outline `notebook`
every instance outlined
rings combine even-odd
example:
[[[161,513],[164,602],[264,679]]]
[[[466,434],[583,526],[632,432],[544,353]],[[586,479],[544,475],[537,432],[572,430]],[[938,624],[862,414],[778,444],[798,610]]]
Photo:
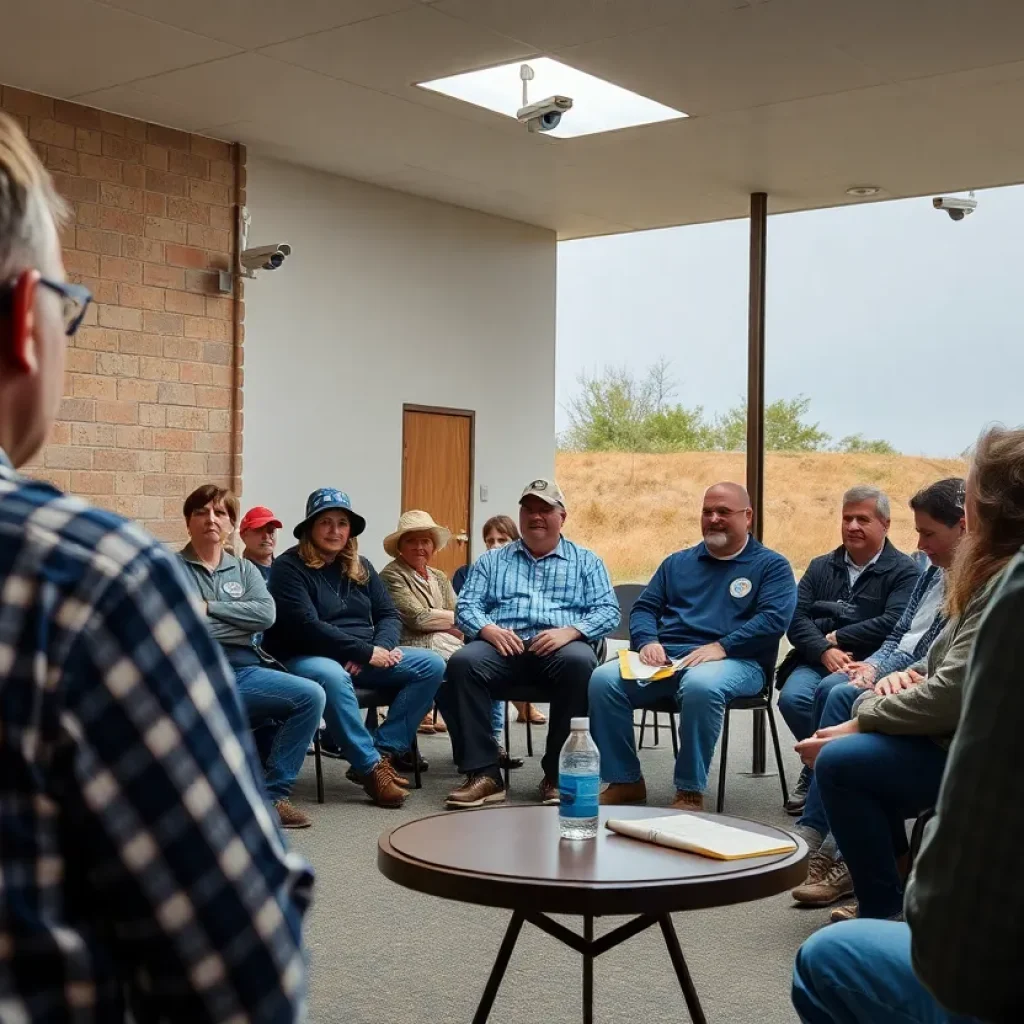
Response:
[[[608,829],[624,836],[721,860],[734,860],[794,852],[798,848],[795,841],[766,836],[687,813],[643,819],[612,819],[605,822]]]
[[[652,666],[642,663],[638,653],[621,649],[618,653],[620,673],[623,679],[645,682],[655,681],[668,678],[678,672],[683,660],[682,658],[675,660],[667,666]]]

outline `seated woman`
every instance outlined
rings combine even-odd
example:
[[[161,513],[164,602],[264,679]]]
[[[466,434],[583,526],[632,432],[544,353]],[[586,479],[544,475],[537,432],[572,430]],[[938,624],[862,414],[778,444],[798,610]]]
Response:
[[[265,762],[265,787],[284,828],[306,828],[312,821],[289,801],[289,794],[324,710],[324,692],[311,680],[275,669],[279,666],[260,649],[261,632],[274,623],[276,607],[256,566],[245,558],[237,558],[225,549],[238,519],[238,502],[230,491],[209,483],[196,489],[185,499],[183,513],[190,542],[178,553],[203,604],[210,634],[219,644],[234,672],[237,688],[252,728],[267,732],[270,737]]]
[[[905,821],[935,805],[949,745],[959,720],[967,664],[978,627],[1008,562],[1024,542],[1024,493],[1017,482],[1024,476],[1024,431],[993,430],[980,439],[967,480],[965,505],[967,534],[959,546],[947,581],[946,604],[949,622],[930,649],[926,663],[883,678],[867,693],[850,684],[837,687],[828,697],[823,723],[852,709],[853,718],[823,727],[796,747],[804,762],[815,766],[815,786],[825,820],[849,869],[858,907],[834,910],[833,921],[850,917],[891,918],[901,913],[907,844]]]
[[[520,538],[518,529],[513,519],[505,515],[499,515],[490,518],[484,523],[482,533],[486,550],[502,547]],[[547,719],[534,705],[523,702],[512,702],[517,712],[517,722],[525,722],[528,717],[532,724],[545,724]],[[494,701],[492,708],[492,723],[496,737],[502,735],[504,723],[504,701]],[[466,564],[457,569],[452,578],[452,585],[456,595],[460,592],[468,576],[471,567]]]
[[[325,719],[329,736],[349,762],[368,795],[381,807],[400,807],[407,795],[407,780],[398,775],[394,762],[408,759],[417,726],[434,699],[444,673],[444,660],[433,651],[398,647],[401,620],[383,584],[368,560],[359,556],[356,538],[365,528],[365,520],[353,511],[348,495],[331,487],[314,491],[307,500],[305,518],[293,531],[299,543],[274,560],[268,587],[277,604],[277,620],[266,636],[266,647],[293,672],[316,681],[326,690]],[[366,729],[354,690],[354,680],[361,687],[398,690],[385,701],[390,705],[387,719],[373,735]]]

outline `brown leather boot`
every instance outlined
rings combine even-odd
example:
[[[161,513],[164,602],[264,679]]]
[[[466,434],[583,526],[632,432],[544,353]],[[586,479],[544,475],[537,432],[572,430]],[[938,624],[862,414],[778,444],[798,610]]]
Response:
[[[386,765],[394,781],[400,786],[406,789],[410,789],[410,780],[398,773],[391,755],[382,755],[381,759]]]
[[[449,794],[446,801],[446,806],[453,809],[465,809],[483,806],[490,803],[505,802],[506,794],[503,783],[485,774],[472,774],[467,776],[465,782]]]
[[[691,811],[704,811],[704,799],[703,794],[699,792],[683,791],[676,791],[675,799],[671,805],[672,809]]]
[[[368,775],[364,777],[363,784],[364,790],[374,803],[385,808],[400,808],[408,795],[407,791],[397,784],[393,770],[385,758],[381,758],[375,765]]]
[[[274,804],[283,829],[300,829],[309,827],[312,823],[311,819],[286,799],[281,799]]]
[[[600,795],[600,805],[617,805],[640,804],[646,803],[647,795],[645,779],[641,779],[635,782],[619,783],[610,783]]]

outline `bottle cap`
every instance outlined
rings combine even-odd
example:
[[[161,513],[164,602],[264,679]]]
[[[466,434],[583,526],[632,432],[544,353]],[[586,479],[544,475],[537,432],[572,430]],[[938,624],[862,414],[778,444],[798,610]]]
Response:
[[[571,730],[576,731],[589,731],[589,717],[576,717],[571,719]]]

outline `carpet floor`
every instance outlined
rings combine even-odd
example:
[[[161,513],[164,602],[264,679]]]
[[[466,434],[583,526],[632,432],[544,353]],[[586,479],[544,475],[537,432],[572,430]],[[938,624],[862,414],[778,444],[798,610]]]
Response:
[[[384,878],[376,868],[376,842],[381,833],[409,819],[442,810],[445,794],[458,783],[447,736],[420,737],[430,768],[401,811],[377,809],[344,776],[346,763],[324,759],[326,803],[316,806],[313,758],[307,760],[293,794],[294,801],[314,816],[312,828],[289,833],[293,847],[309,859],[317,873],[315,900],[306,924],[311,984],[310,1020],[315,1024],[467,1024],[472,1018],[509,917],[507,911],[445,901],[404,889]],[[756,902],[674,916],[675,926],[709,1024],[791,1024],[797,1019],[789,1000],[791,968],[798,945],[827,920],[827,911],[799,909],[786,894]],[[685,1005],[657,927],[609,951],[595,961],[595,1021],[599,1024],[626,1024],[689,1021]],[[579,956],[546,934],[525,925],[491,1014],[491,1024],[556,1024],[581,1020],[581,962]],[[783,812],[778,778],[746,776],[751,760],[751,714],[736,712],[731,737],[725,812],[786,827],[794,821]],[[671,738],[663,727],[660,745],[641,752],[651,807],[666,806],[673,799]],[[541,778],[539,754],[543,748],[544,728],[534,729],[536,757],[512,775],[511,800],[532,801]],[[800,766],[779,715],[787,780],[793,785]],[[525,725],[513,725],[512,746],[525,756]],[[623,921],[615,918],[597,921],[597,936]],[[707,793],[717,792],[717,761]],[[578,932],[580,920],[564,919]],[[769,770],[775,769],[769,742]]]

